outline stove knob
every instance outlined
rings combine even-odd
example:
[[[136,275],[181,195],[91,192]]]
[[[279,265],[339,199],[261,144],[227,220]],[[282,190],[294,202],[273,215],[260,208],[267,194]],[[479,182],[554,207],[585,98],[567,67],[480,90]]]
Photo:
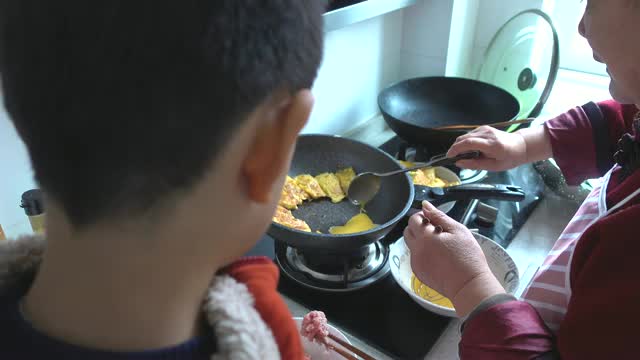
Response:
[[[477,216],[476,221],[479,225],[486,227],[491,227],[496,223],[498,213],[498,209],[484,203],[480,202],[477,206],[476,212]]]

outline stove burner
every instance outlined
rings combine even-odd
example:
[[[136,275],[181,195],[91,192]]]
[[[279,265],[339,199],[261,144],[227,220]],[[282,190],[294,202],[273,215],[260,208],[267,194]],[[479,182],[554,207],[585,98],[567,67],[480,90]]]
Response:
[[[348,292],[366,287],[385,277],[390,271],[388,263],[388,248],[379,242],[375,242],[356,253],[347,255],[331,254],[312,254],[281,244],[276,243],[276,260],[285,275],[303,286],[318,290],[333,292]]]

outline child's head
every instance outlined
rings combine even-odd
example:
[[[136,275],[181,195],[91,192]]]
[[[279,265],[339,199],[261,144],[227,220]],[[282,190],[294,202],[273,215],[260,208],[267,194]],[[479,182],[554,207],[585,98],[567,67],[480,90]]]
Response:
[[[586,10],[578,30],[589,42],[593,50],[594,58],[598,61],[606,64],[611,78],[610,92],[615,99],[621,102],[640,104],[640,45],[636,40],[637,26],[640,22],[640,0],[588,0]]]
[[[233,242],[235,236],[258,236],[269,223],[298,132],[307,119],[313,101],[307,90],[312,86],[322,56],[322,0],[272,0],[88,1],[8,0],[0,4],[0,69],[5,105],[30,154],[36,179],[48,196],[48,207],[75,232],[114,223],[154,227],[174,224],[175,232],[188,236],[226,237]],[[187,224],[201,229],[185,229]]]

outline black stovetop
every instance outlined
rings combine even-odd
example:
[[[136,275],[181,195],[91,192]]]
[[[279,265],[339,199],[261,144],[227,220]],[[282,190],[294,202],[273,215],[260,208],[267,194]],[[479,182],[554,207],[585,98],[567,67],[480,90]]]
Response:
[[[419,306],[396,283],[391,275],[366,288],[346,293],[328,293],[303,287],[282,273],[278,290],[293,300],[310,309],[324,311],[330,321],[380,351],[395,359],[423,359],[443,332],[450,319],[432,313]],[[468,225],[506,248],[539,201],[543,188],[541,178],[530,165],[505,172],[491,173],[481,182],[510,184],[521,186],[527,194],[526,199],[519,203],[488,201],[483,202],[498,209],[497,221],[494,226],[484,226],[473,219]],[[248,255],[263,255],[275,259],[274,240],[266,235]],[[406,224],[405,218],[381,241],[388,245],[399,239]],[[457,202],[455,208],[447,214],[457,220],[461,219],[471,200]],[[394,155],[400,141],[396,137],[380,148]]]
[[[372,347],[394,359],[423,359],[447,326],[450,319],[427,311],[414,302],[395,281],[390,274],[373,285],[357,291],[342,293],[326,293],[306,288],[291,280],[281,272],[278,290],[283,294],[309,309],[323,311],[331,323],[357,337]],[[274,240],[266,235],[248,255],[260,255],[274,257]],[[400,238],[406,223],[406,219],[392,230],[383,242],[389,244]]]

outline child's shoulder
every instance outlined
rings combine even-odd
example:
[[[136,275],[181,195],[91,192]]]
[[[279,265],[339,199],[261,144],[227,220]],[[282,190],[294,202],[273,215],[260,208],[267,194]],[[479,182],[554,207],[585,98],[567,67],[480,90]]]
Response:
[[[285,359],[291,359],[302,358],[304,354],[299,332],[286,303],[277,291],[277,287],[279,276],[279,270],[272,260],[264,257],[253,257],[239,260],[227,268],[225,272],[242,284],[246,285],[254,300],[254,307],[271,332],[278,347],[281,357]]]
[[[15,292],[21,293],[26,292],[32,281],[39,265],[41,262],[46,243],[44,238],[40,236],[25,236],[14,240],[9,240],[0,242],[0,297],[6,294],[10,297]]]
[[[23,294],[21,290],[13,288],[10,291],[6,290],[0,293],[0,339],[2,339],[0,349],[0,359],[4,359],[15,358],[16,353],[22,353],[22,349],[28,349],[31,340],[28,336],[24,336],[25,325],[19,309],[19,301]]]

